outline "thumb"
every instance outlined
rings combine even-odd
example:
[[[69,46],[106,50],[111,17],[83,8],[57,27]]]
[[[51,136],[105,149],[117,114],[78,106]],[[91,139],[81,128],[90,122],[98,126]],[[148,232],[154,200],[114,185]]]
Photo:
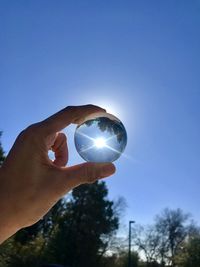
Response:
[[[99,179],[104,178],[111,175],[115,172],[115,168],[114,164],[110,163],[97,163],[87,162],[89,163],[84,163],[77,165],[65,168],[62,168],[60,177],[62,181],[62,182],[59,183],[63,185],[61,187],[65,192],[63,193],[65,193],[77,186],[81,184],[88,183],[92,183]]]

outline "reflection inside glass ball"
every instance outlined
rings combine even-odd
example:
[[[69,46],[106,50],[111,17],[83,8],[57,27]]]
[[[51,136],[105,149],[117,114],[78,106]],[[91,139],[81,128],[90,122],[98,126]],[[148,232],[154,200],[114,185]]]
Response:
[[[106,113],[102,113],[92,117],[88,117],[83,123],[77,126],[74,137],[76,149],[82,158],[87,161],[94,162],[112,162],[119,158],[126,146],[127,142],[127,134],[125,128],[120,120],[110,114]]]
[[[98,138],[94,140],[94,145],[98,148],[102,148],[106,146],[106,140],[103,138]]]

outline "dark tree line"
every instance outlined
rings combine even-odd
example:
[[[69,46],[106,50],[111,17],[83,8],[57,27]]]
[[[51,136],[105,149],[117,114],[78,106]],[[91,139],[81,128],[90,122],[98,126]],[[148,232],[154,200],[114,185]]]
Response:
[[[189,267],[187,266],[195,267],[200,266],[200,252],[199,247],[194,245],[200,244],[200,230],[198,226],[193,223],[190,219],[190,215],[184,212],[180,209],[171,210],[166,207],[160,214],[155,217],[155,224],[148,226],[136,226],[134,230],[133,240],[134,244],[137,249],[145,258],[146,266],[156,266]],[[192,256],[192,251],[195,251],[195,256],[196,257]],[[195,263],[191,264],[193,260]]]

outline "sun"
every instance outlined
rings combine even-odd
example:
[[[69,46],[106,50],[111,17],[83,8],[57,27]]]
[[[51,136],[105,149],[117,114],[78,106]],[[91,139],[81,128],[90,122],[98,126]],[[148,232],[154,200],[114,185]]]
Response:
[[[94,139],[94,145],[98,148],[102,148],[106,146],[106,140],[103,138],[96,138],[98,139]]]

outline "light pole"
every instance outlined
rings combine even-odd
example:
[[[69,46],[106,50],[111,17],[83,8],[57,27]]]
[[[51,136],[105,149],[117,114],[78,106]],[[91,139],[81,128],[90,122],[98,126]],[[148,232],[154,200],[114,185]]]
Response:
[[[129,244],[128,259],[128,267],[131,267],[131,224],[135,223],[135,221],[129,221]]]

